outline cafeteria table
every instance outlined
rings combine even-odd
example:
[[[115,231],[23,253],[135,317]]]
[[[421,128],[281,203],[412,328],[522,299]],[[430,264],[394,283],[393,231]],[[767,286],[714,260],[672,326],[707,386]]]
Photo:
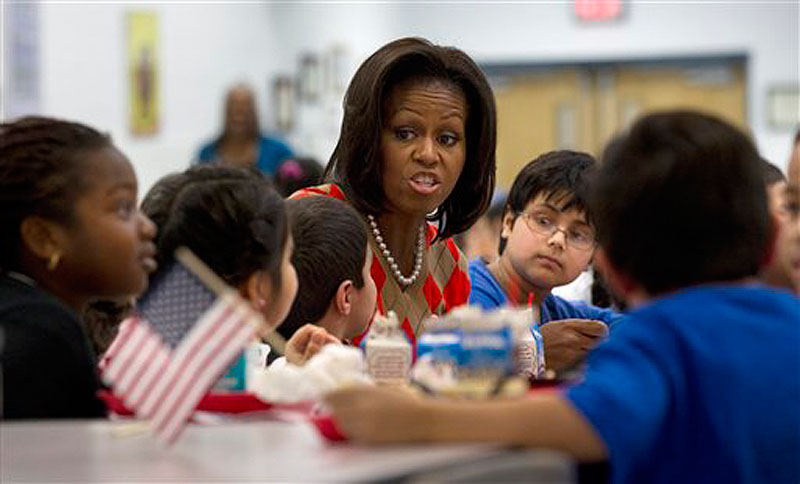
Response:
[[[175,482],[198,481],[253,482],[410,482],[519,481],[522,477],[529,482],[574,482],[574,466],[571,460],[558,453],[543,451],[517,450],[490,443],[466,444],[367,446],[344,442],[332,444],[321,437],[312,425],[304,421],[228,421],[208,425],[194,424],[189,426],[175,445],[169,448],[161,447],[148,435],[120,436],[125,422],[105,420],[80,421],[37,421],[0,423],[0,482]]]

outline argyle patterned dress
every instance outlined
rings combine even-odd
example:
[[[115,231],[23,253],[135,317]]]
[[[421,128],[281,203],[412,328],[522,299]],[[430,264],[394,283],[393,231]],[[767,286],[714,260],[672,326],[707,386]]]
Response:
[[[428,223],[426,238],[426,264],[420,278],[403,290],[392,274],[388,264],[378,249],[370,231],[369,239],[373,253],[371,268],[371,274],[376,285],[378,294],[378,311],[383,315],[389,310],[395,311],[412,346],[416,348],[416,339],[422,329],[422,321],[431,314],[442,315],[454,308],[467,303],[470,289],[468,274],[468,262],[463,254],[451,238],[432,243],[438,229]],[[300,190],[289,197],[295,199],[311,196],[327,196],[347,201],[344,192],[335,184],[327,184]],[[358,344],[361,337],[354,339],[354,344]]]

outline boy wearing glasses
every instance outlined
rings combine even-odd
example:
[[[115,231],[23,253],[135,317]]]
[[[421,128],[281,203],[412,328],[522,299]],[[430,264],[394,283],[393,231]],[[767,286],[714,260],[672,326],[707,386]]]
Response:
[[[558,372],[568,369],[583,359],[587,351],[607,334],[607,325],[623,318],[622,314],[580,303],[569,302],[550,293],[552,288],[573,282],[591,262],[595,248],[595,232],[587,204],[588,178],[595,165],[595,159],[588,154],[562,150],[543,154],[525,166],[515,179],[504,208],[498,258],[488,264],[479,258],[470,262],[469,273],[472,285],[469,302],[487,309],[508,305],[527,305],[531,296],[540,309],[542,328],[547,368]]]

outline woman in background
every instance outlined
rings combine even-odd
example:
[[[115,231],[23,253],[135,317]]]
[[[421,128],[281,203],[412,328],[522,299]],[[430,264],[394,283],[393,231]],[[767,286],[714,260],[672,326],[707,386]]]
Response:
[[[197,164],[216,163],[229,166],[244,167],[250,167],[254,166],[266,174],[273,174],[280,162],[293,155],[291,149],[281,141],[261,134],[253,91],[247,85],[237,85],[230,89],[226,95],[224,131],[218,138],[202,147],[197,158]]]

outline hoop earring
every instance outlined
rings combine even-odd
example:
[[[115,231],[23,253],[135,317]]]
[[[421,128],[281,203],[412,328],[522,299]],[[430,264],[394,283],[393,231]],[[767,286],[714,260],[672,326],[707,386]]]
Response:
[[[49,271],[53,271],[56,269],[60,262],[60,257],[61,257],[60,253],[56,252],[55,252],[50,255],[47,265],[47,267]]]

